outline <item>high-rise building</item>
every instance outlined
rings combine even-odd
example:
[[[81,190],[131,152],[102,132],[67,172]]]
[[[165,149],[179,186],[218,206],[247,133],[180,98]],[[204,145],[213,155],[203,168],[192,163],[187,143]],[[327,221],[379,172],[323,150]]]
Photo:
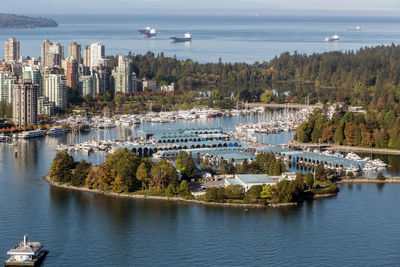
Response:
[[[115,68],[114,73],[114,85],[115,93],[117,93],[121,92],[127,94],[129,94],[133,92],[132,87],[132,69],[133,71],[132,63],[131,59],[125,56],[120,55],[118,58],[118,66]]]
[[[105,55],[105,47],[99,42],[95,42],[97,43],[92,43],[90,47],[90,67],[98,66],[103,63],[103,62]]]
[[[42,67],[60,67],[62,64],[62,60],[64,57],[64,51],[63,53],[64,48],[58,43],[57,42],[53,43],[48,40],[46,40],[42,43],[41,54],[41,61]]]
[[[94,94],[100,95],[106,93],[104,92],[110,91],[110,76],[111,72],[109,67],[101,66],[97,67],[94,67],[92,70],[93,84],[93,88]]]
[[[56,108],[65,108],[67,105],[67,91],[66,78],[64,75],[58,74],[49,74],[45,81],[46,84],[45,88],[45,95],[49,100],[49,102],[53,102]]]
[[[67,84],[68,87],[75,89],[77,86],[78,77],[77,72],[78,71],[77,66],[77,62],[75,59],[74,55],[72,55],[67,58],[66,74]]]
[[[9,103],[12,103],[13,101],[13,85],[17,83],[17,77],[15,76],[8,76],[7,74],[3,73],[0,72],[0,100],[3,100]]]
[[[16,41],[16,39],[14,38],[9,38],[8,41],[5,41],[5,61],[15,61],[19,59],[20,55],[20,42]]]
[[[54,103],[49,101],[47,97],[43,96],[42,96],[38,98],[38,115],[42,115],[53,116],[54,114]]]
[[[77,42],[74,42],[68,45],[68,57],[74,56],[78,65],[81,64],[81,45],[76,43]]]
[[[90,46],[86,46],[84,50],[83,59],[83,65],[89,67],[91,66],[91,53]]]
[[[92,95],[94,94],[93,85],[93,78],[91,75],[88,75],[84,76],[80,76],[79,79],[79,87],[83,96],[90,95],[88,94]]]
[[[13,118],[14,124],[18,126],[22,126],[32,124],[37,124],[38,120],[38,112],[37,114],[38,106],[38,85],[34,84],[29,80],[21,80],[13,86]]]

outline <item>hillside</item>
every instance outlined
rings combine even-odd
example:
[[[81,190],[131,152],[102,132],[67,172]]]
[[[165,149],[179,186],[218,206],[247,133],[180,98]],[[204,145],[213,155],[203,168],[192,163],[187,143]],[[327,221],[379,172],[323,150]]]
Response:
[[[49,19],[43,18],[38,18],[8,14],[0,14],[0,29],[7,29],[26,28],[47,27],[56,27],[59,25],[54,21]]]

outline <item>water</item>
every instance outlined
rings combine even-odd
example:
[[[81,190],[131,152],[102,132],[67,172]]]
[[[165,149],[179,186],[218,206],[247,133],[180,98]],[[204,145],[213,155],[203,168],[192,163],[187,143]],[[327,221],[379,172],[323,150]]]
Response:
[[[355,50],[367,46],[398,44],[400,40],[400,17],[354,16],[318,16],[302,15],[300,11],[296,16],[283,15],[279,16],[257,16],[197,15],[186,16],[158,15],[62,15],[46,16],[56,20],[60,26],[56,28],[49,28],[0,30],[0,40],[5,40],[12,35],[21,41],[21,55],[40,57],[40,46],[44,39],[61,42],[66,48],[68,43],[76,41],[84,46],[96,41],[102,42],[106,47],[106,55],[126,54],[130,51],[143,54],[150,50],[156,53],[164,52],[168,56],[176,56],[182,59],[190,58],[200,62],[218,62],[219,58],[226,62],[249,62],[269,60],[286,51],[304,53],[311,53],[338,50]],[[137,34],[136,30],[148,24],[156,28],[159,32],[156,38],[144,39],[142,35]],[[169,36],[181,36],[188,31],[193,35],[193,43],[169,43]],[[324,41],[325,37],[334,34],[340,34],[340,42],[328,43]],[[362,32],[345,30],[361,25]],[[4,51],[0,48],[0,56],[4,57]]]
[[[400,185],[381,185],[369,184],[340,186],[341,192],[337,197],[304,203],[296,207],[277,209],[249,209],[212,207],[169,202],[118,198],[52,187],[41,178],[48,173],[51,162],[56,153],[56,145],[61,142],[71,142],[75,139],[87,140],[99,136],[95,130],[87,135],[76,137],[68,135],[56,138],[49,137],[21,142],[18,147],[19,151],[18,158],[14,157],[14,147],[0,144],[0,253],[6,258],[5,252],[22,239],[23,234],[28,233],[30,240],[42,241],[50,251],[43,266],[233,266],[304,266],[317,265],[332,266],[397,265],[400,260],[398,244],[400,214],[396,203],[400,196]],[[161,128],[226,125],[230,129],[236,121],[258,120],[258,117],[232,117],[157,125],[146,124],[143,128],[157,127]],[[106,136],[122,138],[130,134],[133,130],[116,128],[107,132]],[[285,141],[285,135],[271,137],[280,143]]]

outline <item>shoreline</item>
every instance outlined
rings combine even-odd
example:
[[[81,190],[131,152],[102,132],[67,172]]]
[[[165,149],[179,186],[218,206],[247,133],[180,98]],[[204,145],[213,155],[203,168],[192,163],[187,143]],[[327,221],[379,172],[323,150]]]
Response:
[[[59,184],[53,181],[51,181],[50,177],[47,175],[42,178],[46,181],[52,186],[71,190],[75,190],[83,192],[88,192],[106,195],[106,196],[110,196],[123,198],[127,198],[147,200],[147,199],[152,200],[158,200],[178,202],[201,205],[226,207],[243,208],[247,209],[250,208],[279,208],[292,206],[296,206],[299,204],[294,202],[292,203],[284,203],[263,205],[261,204],[246,204],[226,203],[208,202],[197,200],[189,200],[178,197],[151,196],[142,195],[138,195],[123,193],[116,193],[108,191],[102,191],[95,189],[91,189],[64,184]]]
[[[372,178],[355,178],[351,179],[342,179],[335,182],[338,184],[350,184],[355,183],[353,184],[360,183],[368,183],[383,184],[387,183],[388,184],[400,184],[400,178],[386,178],[385,180],[381,180]]]
[[[279,108],[298,108],[298,109],[310,107],[317,108],[321,108],[321,106],[319,105],[309,105],[298,103],[282,103],[284,104],[278,103],[268,103],[257,102],[253,103],[248,103],[249,106],[260,107]]]
[[[321,143],[322,144],[312,143],[302,143],[298,141],[293,140],[289,140],[288,144],[294,146],[298,146],[302,148],[313,147],[321,146],[325,147],[329,150],[337,151],[342,152],[348,152],[353,151],[351,152],[367,153],[371,153],[386,155],[400,155],[400,150],[393,149],[377,148],[370,148],[355,146],[347,146],[335,144]]]

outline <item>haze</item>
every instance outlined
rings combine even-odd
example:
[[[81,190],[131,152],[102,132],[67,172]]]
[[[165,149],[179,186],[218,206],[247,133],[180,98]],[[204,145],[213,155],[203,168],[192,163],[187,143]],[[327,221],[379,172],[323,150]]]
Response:
[[[276,14],[274,11],[289,11],[293,12],[297,10],[310,12],[321,11],[329,11],[350,12],[357,15],[357,11],[374,14],[374,12],[396,12],[400,11],[400,1],[396,0],[356,0],[352,1],[344,0],[329,1],[325,0],[225,0],[123,0],[70,0],[66,1],[52,0],[1,0],[2,4],[2,12],[6,13],[25,14],[101,14],[109,13],[120,14],[177,14],[183,12],[194,14],[198,13],[203,14],[211,13],[228,14],[258,13],[263,14],[271,13]]]

